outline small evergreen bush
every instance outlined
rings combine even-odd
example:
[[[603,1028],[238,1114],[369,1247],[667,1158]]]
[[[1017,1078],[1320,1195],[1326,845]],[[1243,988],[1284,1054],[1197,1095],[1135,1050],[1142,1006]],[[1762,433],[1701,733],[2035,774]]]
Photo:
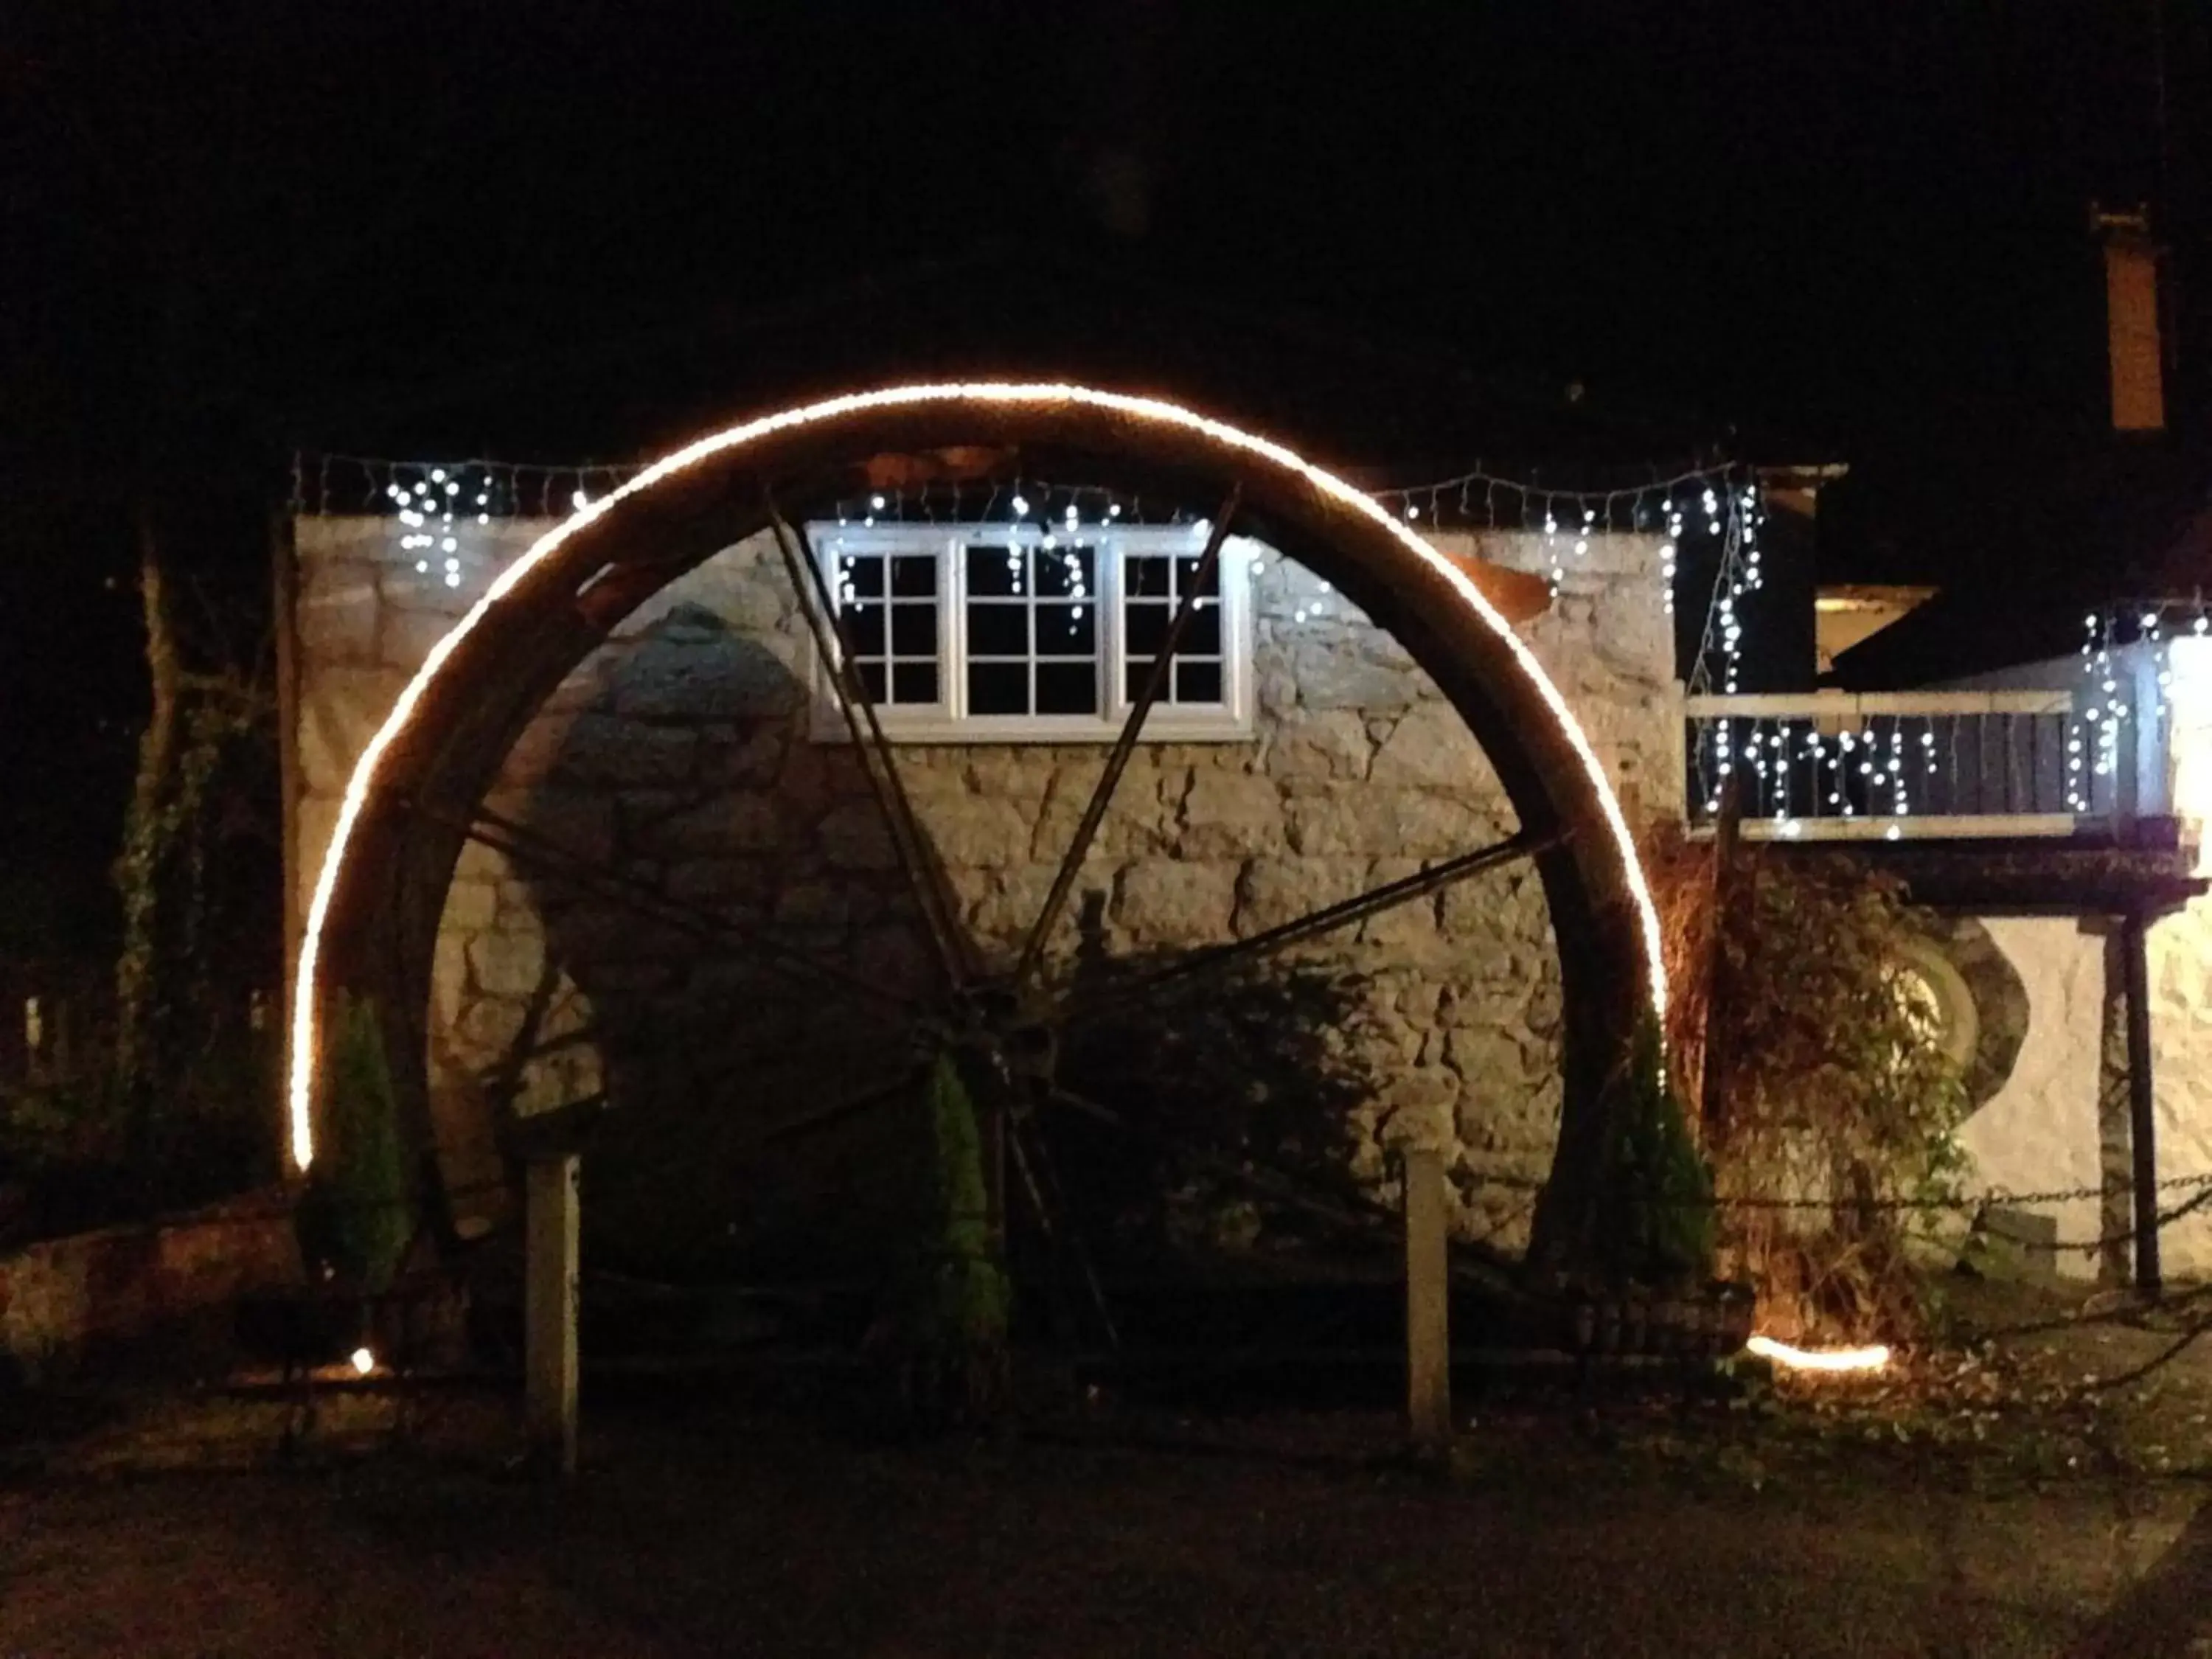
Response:
[[[410,1172],[398,1128],[397,1103],[375,1006],[369,999],[340,996],[326,1028],[316,1158],[295,1216],[302,1256],[312,1274],[334,1279],[367,1295],[387,1288],[416,1231],[416,1218]]]
[[[981,1127],[975,1103],[954,1055],[939,1054],[927,1079],[926,1108],[931,1149],[928,1178],[911,1254],[892,1285],[889,1308],[873,1338],[896,1370],[904,1409],[915,1427],[988,1419],[1004,1402],[1007,1387],[1011,1288],[990,1224]]]
[[[1688,1117],[1666,1076],[1656,1018],[1647,1016],[1638,1030],[1629,1066],[1613,1081],[1607,1113],[1607,1136],[1600,1181],[1597,1238],[1601,1267],[1614,1283],[1662,1286],[1701,1284],[1711,1277],[1715,1257],[1716,1230],[1712,1175],[1690,1131]]]

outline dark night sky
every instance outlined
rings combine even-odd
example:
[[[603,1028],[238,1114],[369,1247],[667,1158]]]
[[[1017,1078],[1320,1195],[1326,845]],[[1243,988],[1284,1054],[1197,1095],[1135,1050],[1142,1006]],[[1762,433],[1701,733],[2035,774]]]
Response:
[[[2027,3],[1463,4],[785,4],[98,5],[10,6],[0,23],[0,398],[9,543],[0,562],[0,759],[32,756],[45,770],[0,815],[0,843],[112,842],[113,812],[98,793],[127,757],[134,678],[130,504],[150,488],[177,545],[216,587],[263,580],[259,520],[291,446],[566,459],[633,456],[706,416],[746,409],[844,317],[873,315],[886,373],[929,356],[895,299],[917,268],[976,271],[975,295],[1007,296],[1085,270],[1242,318],[1284,318],[1483,385],[1587,386],[1591,408],[1659,410],[1768,458],[1850,460],[1830,550],[1838,567],[1966,585],[2074,580],[2081,553],[2042,509],[2053,477],[2093,476],[2105,454],[2100,278],[2087,202],[2154,198],[2176,255],[2185,416],[2204,404],[2207,31],[2204,8],[2166,0],[2166,163],[2157,138],[2154,0]]]

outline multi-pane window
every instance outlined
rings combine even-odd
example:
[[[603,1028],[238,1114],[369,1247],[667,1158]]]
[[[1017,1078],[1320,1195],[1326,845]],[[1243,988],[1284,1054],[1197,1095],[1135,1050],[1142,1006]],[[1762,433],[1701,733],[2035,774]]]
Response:
[[[879,707],[937,707],[941,698],[939,561],[929,554],[903,554],[887,550],[845,552],[833,568],[832,580],[839,604],[842,629],[870,698]]]
[[[966,647],[963,659],[968,713],[979,716],[1095,715],[1101,707],[1099,625],[1096,544],[1054,538],[1054,546],[967,544],[961,549]]]
[[[1249,733],[1249,544],[1230,538],[1216,570],[1200,583],[1205,526],[1086,528],[1055,532],[1025,525],[817,526],[813,530],[857,666],[888,732],[916,741],[1110,739],[1139,695],[1182,599],[1194,597],[1194,611],[1145,730],[1153,738],[1234,738]],[[828,738],[845,734],[823,679],[816,729]]]
[[[1162,691],[1162,701],[1182,706],[1218,706],[1224,701],[1225,641],[1218,567],[1201,579],[1202,560],[1199,557],[1131,553],[1123,561],[1123,672],[1129,697],[1139,692],[1183,596],[1195,591],[1200,600],[1173,659],[1171,683]]]

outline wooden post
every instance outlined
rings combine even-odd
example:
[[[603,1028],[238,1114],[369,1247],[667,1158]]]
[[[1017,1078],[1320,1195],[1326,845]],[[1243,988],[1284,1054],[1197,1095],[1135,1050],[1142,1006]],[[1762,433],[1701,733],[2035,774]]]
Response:
[[[1409,1419],[1413,1443],[1422,1451],[1439,1455],[1448,1449],[1451,1437],[1449,1321],[1449,1278],[1444,1174],[1442,1156],[1437,1149],[1408,1147],[1402,1157],[1407,1253],[1407,1324]]]
[[[2155,1295],[2162,1286],[2159,1231],[2154,1084],[2147,950],[2147,923],[2141,911],[2132,911],[2123,919],[2122,945],[2126,986],[2128,1054],[2135,1243],[2135,1278],[2138,1291]]]
[[[580,1158],[574,1153],[533,1158],[526,1164],[525,1348],[526,1431],[534,1449],[556,1466],[563,1478],[574,1474],[577,1456]]]

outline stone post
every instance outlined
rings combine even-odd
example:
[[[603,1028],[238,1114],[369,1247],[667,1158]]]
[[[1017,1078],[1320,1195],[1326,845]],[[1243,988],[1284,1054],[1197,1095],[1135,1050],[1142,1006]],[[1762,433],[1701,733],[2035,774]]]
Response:
[[[526,1165],[526,1252],[525,1277],[526,1426],[533,1449],[567,1478],[576,1468],[579,1368],[577,1333],[580,1255],[580,1158],[570,1153],[532,1158]]]
[[[1410,1428],[1417,1449],[1440,1455],[1450,1445],[1451,1431],[1449,1323],[1449,1273],[1444,1170],[1442,1153],[1433,1146],[1407,1146],[1402,1153],[1407,1253],[1407,1325]]]

